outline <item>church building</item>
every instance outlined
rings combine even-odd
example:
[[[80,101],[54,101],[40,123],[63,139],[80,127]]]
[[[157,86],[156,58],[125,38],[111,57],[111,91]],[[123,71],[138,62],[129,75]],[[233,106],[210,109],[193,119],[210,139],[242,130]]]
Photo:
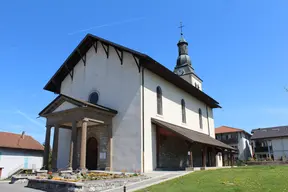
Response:
[[[46,119],[46,135],[45,146],[50,146],[51,129],[54,128],[52,162],[53,171],[66,169],[125,171],[131,172],[136,171],[146,172],[156,170],[185,170],[195,167],[222,167],[222,155],[227,152],[230,156],[233,152],[233,148],[215,139],[213,109],[220,107],[218,102],[202,91],[202,80],[196,75],[188,53],[188,43],[182,35],[177,45],[179,53],[174,71],[171,71],[155,60],[147,55],[88,33],[45,86],[44,89],[59,95],[38,114]],[[45,147],[44,166],[48,165],[49,147]]]

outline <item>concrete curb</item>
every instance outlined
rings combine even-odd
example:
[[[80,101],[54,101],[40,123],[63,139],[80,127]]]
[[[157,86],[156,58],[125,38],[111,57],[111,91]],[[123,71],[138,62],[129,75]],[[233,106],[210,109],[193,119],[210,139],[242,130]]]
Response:
[[[161,180],[156,182],[145,185],[131,190],[126,190],[129,192],[131,192],[146,188],[150,186],[162,183],[170,180],[175,179],[182,176],[192,173],[193,173],[192,171],[190,172],[184,173],[170,178],[164,179],[166,180]]]
[[[112,188],[114,189],[108,189],[101,192],[108,192],[119,189],[123,189],[124,186],[119,186],[121,187]],[[145,179],[147,180],[144,180],[137,182],[126,185],[126,187],[141,183],[148,181],[149,181],[149,179]],[[155,177],[150,178],[152,181],[152,179],[156,179],[164,176],[169,175],[169,173],[165,173],[167,174],[157,176]]]

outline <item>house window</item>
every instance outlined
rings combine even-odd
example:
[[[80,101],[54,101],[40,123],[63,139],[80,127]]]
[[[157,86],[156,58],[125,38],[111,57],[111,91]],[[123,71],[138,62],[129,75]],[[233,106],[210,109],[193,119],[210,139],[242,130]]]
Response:
[[[89,96],[89,102],[96,105],[98,102],[99,98],[99,94],[96,92],[92,92]]]
[[[200,129],[203,129],[202,114],[202,110],[199,108],[198,112],[199,114],[199,123]]]
[[[222,159],[222,155],[223,154],[219,153],[219,158],[220,162]]]
[[[181,101],[182,117],[182,122],[185,123],[186,123],[186,115],[185,102],[183,98]]]
[[[157,94],[157,114],[162,115],[163,115],[162,102],[162,91],[159,85],[156,90]]]

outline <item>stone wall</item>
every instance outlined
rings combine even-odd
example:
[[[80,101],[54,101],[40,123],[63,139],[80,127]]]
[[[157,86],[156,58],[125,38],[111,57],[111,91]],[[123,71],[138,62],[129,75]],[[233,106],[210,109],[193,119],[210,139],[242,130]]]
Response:
[[[84,184],[82,183],[76,183],[66,182],[51,180],[41,179],[43,180],[37,179],[29,179],[29,181],[27,187],[36,189],[49,192],[61,191],[62,192],[76,192],[83,191],[84,187],[83,189]]]
[[[159,163],[158,168],[169,169],[173,170],[178,169],[184,169],[189,166],[189,159],[188,150],[189,152],[188,146],[186,142],[183,138],[176,136],[168,136],[160,135],[159,142],[160,142],[159,151]],[[195,144],[195,142],[192,146],[193,163],[193,167],[203,167],[202,158],[202,151],[204,146],[201,144]],[[216,152],[211,147],[207,147],[206,160],[206,166],[216,166]]]
[[[110,157],[109,144],[108,128],[106,125],[102,125],[100,126],[89,126],[87,129],[87,140],[92,137],[96,138],[98,145],[98,150],[97,158],[98,156],[97,165],[97,169],[100,170],[104,170],[108,167],[110,167],[109,162]],[[77,169],[80,165],[80,156],[81,138],[81,128],[77,130],[77,144],[76,146],[77,150],[75,154],[76,161],[76,165],[74,165]],[[100,153],[106,153],[106,157],[105,159],[101,159],[100,157]]]
[[[160,135],[159,142],[160,142],[159,149],[159,163],[158,168],[175,169],[185,169],[189,163],[188,160],[188,147],[184,139],[174,136],[168,136]]]

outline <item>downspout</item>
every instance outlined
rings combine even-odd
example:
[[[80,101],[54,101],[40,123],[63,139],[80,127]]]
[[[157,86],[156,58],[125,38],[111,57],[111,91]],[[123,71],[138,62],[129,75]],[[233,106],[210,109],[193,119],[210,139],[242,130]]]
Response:
[[[142,164],[143,162],[142,168],[144,173],[144,158],[145,160],[144,155],[144,137],[145,139],[144,134],[144,67],[142,67]]]
[[[209,120],[208,107],[206,104],[206,109],[207,119],[208,131],[209,137],[210,135],[210,131]]]

